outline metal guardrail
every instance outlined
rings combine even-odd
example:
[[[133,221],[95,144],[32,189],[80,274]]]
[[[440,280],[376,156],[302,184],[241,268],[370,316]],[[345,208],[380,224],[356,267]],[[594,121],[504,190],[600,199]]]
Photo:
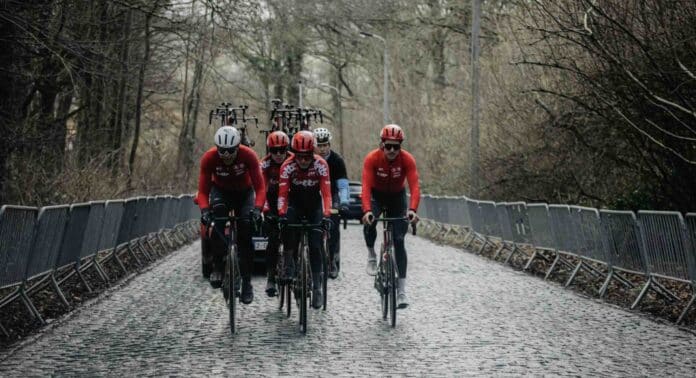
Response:
[[[647,280],[631,308],[637,307],[649,289],[671,301],[680,301],[678,297],[656,279],[665,279],[689,283],[694,294],[687,303],[678,320],[680,323],[696,300],[696,213],[689,213],[684,217],[679,212],[640,211],[636,214],[630,211],[600,210],[588,207],[538,203],[527,204],[523,202],[503,203],[476,200],[465,197],[442,197],[423,195],[422,200],[422,217],[438,222],[464,226],[474,235],[466,246],[470,247],[472,241],[477,238],[483,242],[477,253],[481,252],[494,241],[499,242],[492,258],[496,259],[505,248],[511,251],[506,263],[521,246],[534,248],[523,269],[528,269],[534,259],[544,251],[553,253],[555,259],[546,273],[546,279],[559,264],[566,265],[572,272],[565,285],[571,285],[574,278],[581,270],[604,281],[598,295],[605,296],[612,279],[627,287],[635,286],[623,273],[642,275]]]
[[[126,248],[141,266],[136,250],[150,260],[155,249],[146,250],[153,239],[160,243],[174,244],[167,234],[161,235],[166,229],[177,241],[196,236],[198,232],[189,221],[198,218],[198,207],[194,204],[192,195],[182,195],[177,197],[169,196],[143,197],[55,206],[48,206],[40,208],[6,205],[0,207],[0,289],[10,289],[9,293],[0,299],[0,309],[19,298],[34,317],[43,320],[31,301],[30,294],[50,283],[65,306],[70,306],[60,288],[61,284],[76,274],[88,290],[92,291],[82,273],[93,266],[104,281],[108,283],[109,279],[101,264],[115,258],[123,270],[128,272],[116,251]],[[100,252],[106,252],[107,258],[100,259]],[[0,330],[6,333],[4,328],[0,325]]]

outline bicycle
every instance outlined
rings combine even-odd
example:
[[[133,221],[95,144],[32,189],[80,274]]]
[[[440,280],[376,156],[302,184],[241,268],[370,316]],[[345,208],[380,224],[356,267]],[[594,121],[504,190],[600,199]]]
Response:
[[[387,320],[388,314],[390,317],[390,324],[393,329],[396,325],[396,292],[398,276],[398,271],[394,252],[393,237],[393,222],[400,221],[408,221],[407,217],[385,217],[383,216],[375,220],[383,223],[383,240],[380,249],[380,253],[378,260],[377,275],[376,273],[374,287],[379,293],[383,320]],[[413,236],[416,234],[416,225],[412,223]],[[386,209],[383,209],[382,214],[386,214]]]
[[[286,312],[286,316],[289,318],[291,314],[291,298],[294,293],[300,311],[299,318],[299,322],[300,332],[307,333],[307,309],[310,298],[309,291],[311,289],[312,275],[309,259],[309,234],[313,229],[322,228],[322,244],[321,249],[322,265],[324,269],[327,269],[328,263],[328,250],[326,247],[326,241],[328,237],[328,233],[321,223],[314,224],[308,223],[308,219],[301,219],[300,223],[288,224],[283,227],[284,231],[288,229],[299,229],[302,235],[299,241],[298,246],[297,253],[295,257],[295,277],[291,278],[285,277],[280,281],[280,300],[280,310],[283,306],[285,300]],[[327,303],[327,285],[328,281],[327,274],[324,274],[322,281],[322,287],[324,295],[322,307],[325,312]],[[284,269],[283,259],[279,259],[279,272],[278,276],[282,277]],[[281,244],[281,251],[284,247]]]
[[[236,320],[237,298],[240,296],[237,290],[240,286],[241,275],[239,265],[239,259],[236,244],[237,225],[235,216],[229,212],[227,217],[214,217],[212,221],[208,227],[218,233],[218,236],[222,238],[226,245],[225,264],[225,269],[222,288],[224,299],[229,310],[230,332],[234,335],[236,331]],[[224,222],[225,226],[223,235],[215,226],[215,222]]]

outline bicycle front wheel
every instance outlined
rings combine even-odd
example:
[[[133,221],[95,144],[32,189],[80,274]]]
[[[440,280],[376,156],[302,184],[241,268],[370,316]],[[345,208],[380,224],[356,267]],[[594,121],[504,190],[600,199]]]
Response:
[[[236,286],[238,278],[238,268],[236,258],[236,248],[231,242],[228,251],[226,266],[227,286],[225,289],[227,291],[230,328],[231,334],[235,335],[236,329],[236,301],[237,301],[235,284]]]
[[[299,282],[300,288],[300,330],[303,334],[307,332],[307,320],[308,298],[309,273],[308,245],[304,242],[301,250],[300,269],[300,278]]]
[[[393,249],[390,249],[388,256],[389,256],[387,270],[388,268],[388,298],[389,304],[388,304],[390,315],[390,323],[392,327],[396,327],[396,315],[397,311],[396,300],[396,288],[397,284],[396,269],[396,262],[393,253]]]
[[[322,247],[323,251],[322,255],[323,259],[323,277],[322,281],[323,301],[323,311],[327,310],[327,304],[328,290],[327,292],[328,284],[329,260],[329,255],[330,253],[328,249],[327,240],[324,238]]]

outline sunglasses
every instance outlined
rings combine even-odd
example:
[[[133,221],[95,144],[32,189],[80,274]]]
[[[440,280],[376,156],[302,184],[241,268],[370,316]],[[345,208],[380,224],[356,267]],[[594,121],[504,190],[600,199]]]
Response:
[[[312,159],[313,157],[313,155],[309,154],[296,154],[295,157],[298,160],[304,161],[308,161]]]
[[[281,154],[287,152],[287,147],[271,147],[270,149],[269,147],[269,152],[272,154]]]
[[[218,147],[217,152],[218,150],[218,154],[223,155],[225,154],[230,155],[231,155],[238,151],[236,150],[239,148],[235,147],[224,148],[222,147]]]
[[[387,150],[391,150],[396,151],[400,150],[401,146],[400,144],[384,144],[384,149]]]

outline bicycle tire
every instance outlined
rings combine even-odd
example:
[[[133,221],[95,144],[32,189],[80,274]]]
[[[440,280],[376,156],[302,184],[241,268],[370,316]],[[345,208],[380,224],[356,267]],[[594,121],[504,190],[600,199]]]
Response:
[[[233,242],[229,243],[227,262],[227,270],[226,274],[228,274],[229,280],[227,288],[229,301],[228,302],[230,328],[231,334],[234,335],[236,331],[236,301],[237,301],[235,285],[237,281],[237,274],[238,268],[236,258],[236,249]]]
[[[304,334],[306,334],[307,330],[308,290],[308,278],[309,274],[308,265],[308,247],[306,238],[306,234],[303,238],[303,243],[301,251],[300,270],[300,281],[299,279],[301,297],[300,298],[300,331]]]
[[[396,271],[396,263],[393,252],[393,247],[390,247],[390,250],[388,254],[389,258],[389,263],[387,267],[389,280],[388,284],[389,290],[388,294],[389,300],[390,322],[393,329],[396,325],[396,315],[397,311],[396,300],[396,288],[397,284]]]
[[[290,283],[286,283],[285,286],[286,296],[285,294],[286,300],[286,316],[288,319],[291,315],[291,311],[292,305],[291,306],[292,296],[292,286]]]
[[[282,310],[284,305],[285,297],[285,284],[279,282],[278,285],[278,290],[279,306],[279,310],[283,311]]]
[[[377,280],[378,290],[380,294],[380,300],[382,312],[382,317],[383,321],[387,321],[388,309],[388,296],[387,287],[388,289],[387,280],[387,273],[385,269],[385,264],[383,261],[383,254],[384,253],[380,252],[379,259],[379,263],[377,275],[378,279]],[[385,249],[381,248],[381,251]]]
[[[327,307],[328,287],[329,258],[329,253],[327,240],[324,238],[322,247],[323,251],[322,255],[323,259],[323,272],[322,281],[323,303],[322,310],[326,311]]]

